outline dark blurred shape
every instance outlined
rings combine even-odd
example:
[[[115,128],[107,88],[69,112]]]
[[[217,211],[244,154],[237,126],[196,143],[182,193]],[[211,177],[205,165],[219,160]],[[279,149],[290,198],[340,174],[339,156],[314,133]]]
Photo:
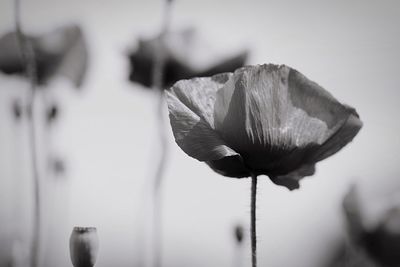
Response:
[[[58,176],[58,175],[62,175],[65,174],[66,170],[65,162],[61,159],[54,156],[49,159],[49,167],[52,173]]]
[[[49,125],[54,122],[57,118],[59,114],[59,109],[57,105],[56,104],[52,104],[47,108],[46,112],[46,116],[47,124]]]
[[[349,242],[344,242],[338,248],[337,253],[329,266],[373,267],[377,266],[386,267],[400,267],[400,207],[395,205],[389,209],[379,221],[376,227],[368,229],[363,222],[363,214],[361,205],[356,188],[353,186],[344,198],[343,206],[348,230]]]
[[[215,74],[226,72],[232,72],[245,64],[248,55],[248,51],[243,51],[235,55],[226,58],[218,62],[212,62],[205,66],[196,66],[196,62],[191,62],[189,59],[190,53],[197,53],[190,48],[195,46],[197,36],[194,29],[188,29],[178,32],[169,32],[163,37],[158,36],[151,39],[143,39],[139,40],[138,48],[129,55],[131,69],[129,78],[131,81],[139,83],[147,87],[152,87],[152,72],[154,63],[154,59],[157,49],[163,49],[165,57],[165,67],[162,81],[165,86],[169,86],[179,80],[205,76],[211,76]],[[208,47],[204,47],[204,51],[208,52]],[[160,47],[160,41],[162,45]]]
[[[367,251],[376,261],[380,263],[384,266],[392,267],[396,267],[400,266],[400,207],[392,207],[386,214],[382,219],[377,227],[371,231],[366,231],[365,236],[365,247]]]
[[[362,218],[362,209],[360,204],[359,199],[358,191],[355,185],[352,185],[343,200],[343,210],[345,215],[346,221],[347,231],[353,243],[359,244],[363,241],[364,227],[363,223]]]
[[[355,247],[347,242],[343,240],[337,244],[334,248],[334,252],[332,256],[328,261],[328,263],[322,266],[329,267],[379,267],[376,263],[372,261],[364,251],[359,248]]]
[[[22,105],[20,100],[18,99],[14,99],[14,101],[12,103],[12,110],[13,116],[15,121],[19,121],[21,119],[23,111],[22,110]]]
[[[244,236],[244,230],[242,226],[240,225],[236,225],[234,229],[234,232],[235,238],[237,242],[237,243],[241,244],[243,240]]]
[[[97,257],[99,246],[99,242],[97,234],[97,229],[94,227],[74,227],[70,237],[70,255],[73,266],[78,267],[91,267],[95,264]]]
[[[26,116],[28,118],[30,118],[31,114],[31,110],[25,105],[22,103],[20,99],[14,99],[11,103],[11,108],[10,106],[11,112],[13,117],[16,122],[20,120],[23,116]]]
[[[86,72],[88,61],[88,55],[86,43],[84,36],[79,26],[73,25],[63,27],[59,28],[49,33],[38,36],[26,36],[28,42],[30,42],[33,48],[37,67],[37,80],[39,85],[45,85],[53,76],[60,75],[70,79],[78,88],[82,83]],[[6,74],[12,74],[25,75],[25,69],[23,65],[21,51],[17,39],[17,34],[14,32],[10,32],[0,37],[0,70]]]

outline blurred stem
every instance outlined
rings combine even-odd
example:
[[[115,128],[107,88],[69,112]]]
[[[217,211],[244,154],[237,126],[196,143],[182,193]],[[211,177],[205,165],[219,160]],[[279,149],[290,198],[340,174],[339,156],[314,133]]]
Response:
[[[161,184],[166,164],[168,149],[167,140],[165,130],[165,122],[163,114],[164,102],[164,94],[161,89],[159,94],[158,113],[159,137],[161,146],[160,156],[155,175],[154,180],[154,202],[153,206],[154,230],[154,267],[161,267],[162,243],[162,203],[161,201],[162,197]]]
[[[257,265],[257,260],[256,247],[257,243],[256,238],[256,203],[257,183],[257,175],[252,174],[251,177],[251,183],[252,181],[251,190],[251,225],[250,229],[251,233],[251,249],[252,267],[256,267]]]
[[[15,0],[15,25],[18,45],[21,52],[22,63],[25,69],[26,74],[30,82],[30,87],[28,99],[28,126],[32,167],[33,176],[34,198],[34,211],[31,253],[31,267],[39,267],[40,238],[40,224],[41,220],[40,201],[40,183],[37,154],[36,135],[35,110],[36,88],[36,75],[37,77],[36,69],[35,54],[32,46],[24,34],[21,28],[20,17],[20,0]]]
[[[235,250],[234,257],[233,266],[238,267],[242,267],[242,244],[237,242],[235,244]]]
[[[167,139],[165,129],[165,122],[163,114],[164,106],[164,74],[166,59],[164,40],[169,27],[170,17],[170,11],[172,2],[171,0],[167,0],[165,4],[164,17],[162,28],[159,37],[158,47],[154,56],[152,79],[152,85],[154,90],[158,92],[157,118],[158,122],[158,129],[160,144],[160,156],[154,178],[153,215],[154,222],[153,223],[153,233],[154,241],[153,239],[154,253],[154,267],[160,267],[162,262],[161,258],[162,252],[162,214],[161,191],[161,184],[163,177],[168,151]]]

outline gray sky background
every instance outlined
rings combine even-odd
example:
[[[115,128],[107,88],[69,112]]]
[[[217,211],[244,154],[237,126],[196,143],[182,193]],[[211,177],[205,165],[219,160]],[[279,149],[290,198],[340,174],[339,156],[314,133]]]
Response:
[[[341,235],[342,223],[340,200],[350,184],[359,183],[372,222],[387,199],[399,199],[400,119],[399,90],[400,2],[387,0],[291,1],[211,1],[177,0],[174,6],[172,28],[179,29],[189,25],[195,25],[208,42],[225,53],[247,47],[251,49],[250,64],[274,63],[290,65],[330,91],[337,99],[356,108],[365,126],[353,142],[336,155],[318,164],[316,175],[301,182],[301,189],[293,192],[273,185],[266,176],[259,179],[258,208],[259,266],[317,267],[329,252],[332,244]],[[128,82],[128,62],[126,52],[140,36],[152,36],[160,30],[163,1],[48,0],[22,1],[24,29],[31,33],[41,33],[70,22],[80,23],[88,38],[91,60],[88,76],[81,92],[72,90],[70,84],[60,79],[53,81],[52,97],[62,105],[61,118],[51,134],[51,151],[67,159],[68,172],[63,179],[46,181],[45,193],[46,228],[45,232],[46,266],[69,267],[68,239],[73,225],[87,225],[99,227],[100,251],[97,266],[132,266],[137,259],[148,252],[139,249],[139,244],[149,230],[142,226],[146,213],[141,202],[148,197],[148,179],[153,172],[158,153],[155,113],[157,100],[154,94]],[[248,226],[250,190],[250,179],[235,180],[219,176],[205,165],[185,155],[175,144],[168,125],[170,155],[164,183],[164,265],[177,267],[232,266],[232,227],[237,221]],[[14,124],[9,115],[10,98],[26,98],[27,85],[22,79],[0,75],[0,267],[9,251],[25,251],[30,234],[31,186],[27,153],[16,153],[28,145],[24,123]],[[13,1],[1,0],[0,5],[0,33],[13,29]],[[246,263],[250,262],[248,238],[246,242]]]

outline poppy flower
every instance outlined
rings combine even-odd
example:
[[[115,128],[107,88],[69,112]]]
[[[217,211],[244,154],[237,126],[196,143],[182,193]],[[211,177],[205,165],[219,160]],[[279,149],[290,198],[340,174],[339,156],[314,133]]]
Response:
[[[223,73],[214,76],[177,81],[167,93],[167,99],[170,121],[176,142],[185,153],[198,160],[205,162],[216,172],[229,177],[239,178],[262,175],[267,175],[276,184],[284,186],[291,190],[299,187],[299,179],[314,174],[316,163],[336,153],[353,139],[363,125],[354,109],[337,101],[329,92],[294,69],[284,65],[265,64],[265,65],[248,66],[238,69],[233,73]]]
[[[41,85],[45,84],[53,77],[57,75],[63,76],[69,79],[78,87],[82,84],[83,79],[86,72],[88,56],[85,38],[80,28],[75,25],[71,25],[60,28],[46,34],[39,36],[25,36],[33,48],[37,69],[37,83]],[[17,34],[14,32],[10,32],[0,37],[0,71],[6,74],[12,74],[25,75],[25,68],[22,59],[21,51],[18,44]]]
[[[131,69],[129,78],[132,82],[136,82],[148,87],[152,87],[152,74],[154,62],[154,55],[157,53],[158,49],[162,49],[165,62],[162,85],[169,86],[181,79],[188,79],[193,77],[208,76],[223,72],[230,72],[244,65],[247,58],[247,50],[234,55],[228,56],[218,62],[214,59],[221,56],[210,52],[210,47],[201,40],[195,30],[191,28],[178,32],[168,32],[163,35],[150,39],[139,40],[138,48],[129,55]]]
[[[360,251],[366,253],[365,258],[372,263],[370,264],[376,263],[380,266],[395,267],[400,266],[400,257],[399,253],[400,249],[400,207],[397,205],[390,206],[379,220],[376,226],[368,228],[364,224],[365,219],[363,215],[361,202],[360,204],[355,186],[347,193],[343,204],[351,245],[359,249],[355,251]],[[356,265],[361,267],[362,265]]]

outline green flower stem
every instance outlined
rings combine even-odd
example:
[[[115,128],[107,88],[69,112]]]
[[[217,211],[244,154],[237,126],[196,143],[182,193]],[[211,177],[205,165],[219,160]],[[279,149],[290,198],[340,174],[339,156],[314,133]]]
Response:
[[[40,196],[40,181],[38,163],[37,154],[36,133],[35,110],[36,88],[37,80],[36,78],[37,74],[36,72],[37,68],[35,60],[35,56],[33,48],[25,36],[21,28],[20,17],[20,0],[15,0],[15,24],[18,44],[21,52],[22,62],[25,67],[25,71],[30,83],[30,87],[28,101],[28,127],[30,143],[30,148],[32,167],[34,194],[34,212],[32,236],[31,255],[30,263],[31,267],[35,267],[39,266],[40,240],[41,221]]]
[[[256,203],[257,183],[257,175],[252,174],[251,179],[252,184],[251,187],[251,225],[250,229],[251,233],[251,249],[252,267],[256,267],[257,265],[257,258],[256,247],[257,243],[256,238]]]

